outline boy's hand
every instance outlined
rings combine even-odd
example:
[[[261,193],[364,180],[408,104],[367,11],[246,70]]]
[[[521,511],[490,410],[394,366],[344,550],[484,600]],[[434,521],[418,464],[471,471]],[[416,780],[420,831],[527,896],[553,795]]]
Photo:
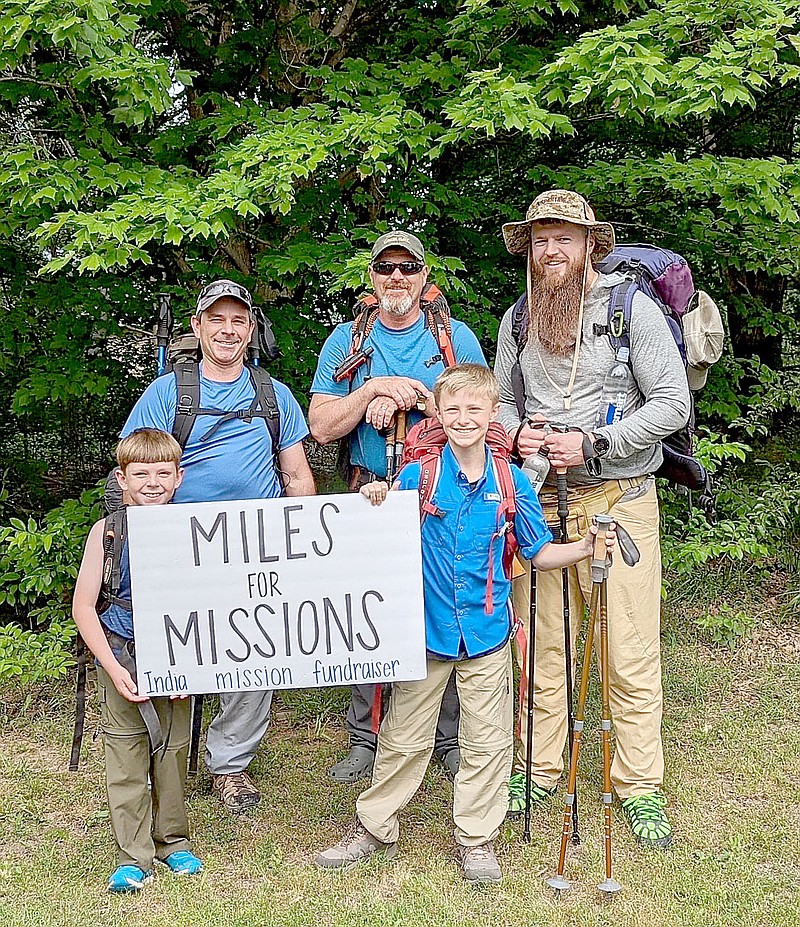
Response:
[[[136,686],[129,672],[121,665],[117,662],[117,666],[111,671],[107,671],[118,693],[126,700],[135,703],[139,703],[148,701],[147,697],[138,695]]]
[[[605,537],[606,543],[606,556],[611,559],[616,542],[616,523],[612,522],[606,529],[606,533]],[[585,556],[589,557],[593,556],[594,550],[594,539],[598,532],[597,525],[592,525],[589,530],[583,541],[586,552]]]
[[[374,506],[380,505],[385,499],[389,490],[388,484],[384,481],[378,480],[365,484],[360,491],[370,502]]]

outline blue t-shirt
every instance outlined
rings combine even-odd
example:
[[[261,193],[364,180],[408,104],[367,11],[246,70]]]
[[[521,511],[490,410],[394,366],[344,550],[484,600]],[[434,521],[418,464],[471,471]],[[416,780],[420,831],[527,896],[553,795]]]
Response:
[[[282,493],[281,481],[275,471],[271,438],[264,418],[255,417],[249,423],[240,418],[224,421],[210,439],[202,439],[220,420],[219,416],[199,415],[195,421],[181,460],[185,473],[183,482],[174,495],[174,502],[225,501],[279,497]],[[177,401],[176,377],[171,373],[158,378],[150,384],[135,405],[121,432],[122,438],[139,428],[152,427],[172,433]],[[200,369],[200,407],[233,411],[249,409],[255,393],[247,367],[233,382],[211,381],[202,376],[202,363]],[[273,384],[280,415],[280,452],[303,440],[309,433],[303,412],[287,386],[273,379]]]
[[[493,612],[487,615],[484,610],[489,566],[490,540],[497,527],[497,510],[502,499],[491,462],[488,448],[484,473],[474,486],[470,485],[449,446],[444,447],[442,454],[439,479],[431,501],[440,511],[439,515],[427,515],[422,526],[422,561],[427,651],[434,657],[453,659],[464,655],[472,659],[496,650],[508,640],[512,629],[510,598],[511,585],[503,569],[504,538],[497,538],[491,546],[493,561]],[[512,464],[517,510],[514,520],[514,530],[522,556],[529,560],[552,538],[538,499],[525,475]],[[409,463],[397,477],[401,489],[419,489],[420,463]]]
[[[397,330],[388,328],[378,319],[364,345],[374,348],[372,356],[356,373],[352,381],[333,382],[334,370],[350,352],[352,341],[352,322],[341,323],[333,331],[323,346],[310,392],[342,397],[361,386],[367,377],[402,376],[417,379],[431,389],[445,366],[437,342],[426,325],[423,314],[414,324],[404,329]],[[350,438],[350,462],[371,471],[381,477],[386,475],[386,453],[385,438],[363,420]],[[463,323],[452,320],[452,344],[458,363],[478,363],[486,366],[484,355],[474,333]],[[413,410],[409,413],[409,428],[423,417],[421,412]]]

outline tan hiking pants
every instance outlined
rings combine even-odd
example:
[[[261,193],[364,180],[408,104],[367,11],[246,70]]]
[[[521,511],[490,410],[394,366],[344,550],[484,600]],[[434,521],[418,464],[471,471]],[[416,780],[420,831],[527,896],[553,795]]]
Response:
[[[479,845],[495,838],[506,814],[508,798],[508,783],[513,755],[513,705],[510,648],[506,646],[487,656],[451,662],[428,660],[426,680],[395,683],[387,714],[380,728],[372,784],[357,800],[357,814],[364,827],[381,842],[394,843],[399,835],[399,813],[409,802],[421,784],[433,750],[437,720],[444,692],[451,674],[455,672],[461,711],[459,731],[460,765],[454,784],[453,811],[455,841],[464,846]]]
[[[654,480],[609,481],[599,488],[570,491],[568,533],[570,542],[585,535],[594,514],[609,513],[628,531],[642,555],[636,567],[626,567],[619,552],[615,552],[608,579],[610,707],[617,741],[611,772],[613,786],[620,799],[661,789],[664,767],[661,733],[662,703],[660,632],[661,563],[658,504]],[[567,736],[562,571],[536,572],[537,595],[534,686],[533,779],[541,788],[554,788],[564,768],[564,747]],[[575,642],[591,597],[590,560],[586,559],[570,569],[570,619],[575,695],[579,678],[576,673]],[[530,571],[514,582],[513,602],[528,635]],[[518,728],[521,746],[515,762],[515,771],[524,772],[527,723],[527,697],[523,695]],[[557,523],[555,499],[546,495],[542,500],[549,525]],[[595,650],[599,653],[599,626],[595,626]]]
[[[153,698],[167,748],[151,756],[148,735],[137,706],[120,695],[103,669],[99,666],[97,670],[101,708],[101,726],[104,737],[107,791],[112,830],[118,849],[118,865],[135,865],[146,871],[152,868],[154,858],[163,859],[174,851],[190,849],[184,794],[190,731],[190,699]]]

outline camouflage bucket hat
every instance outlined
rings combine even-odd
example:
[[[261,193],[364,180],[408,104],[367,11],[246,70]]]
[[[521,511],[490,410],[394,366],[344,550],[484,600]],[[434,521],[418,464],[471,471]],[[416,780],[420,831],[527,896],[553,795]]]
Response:
[[[595,248],[592,254],[592,263],[597,263],[610,254],[615,245],[615,237],[613,227],[608,223],[597,221],[593,210],[582,196],[572,191],[564,190],[552,190],[541,194],[532,202],[527,211],[525,220],[503,224],[502,230],[505,243],[508,251],[513,254],[527,255],[530,239],[530,228],[535,221],[552,220],[580,225],[591,229],[595,239]]]

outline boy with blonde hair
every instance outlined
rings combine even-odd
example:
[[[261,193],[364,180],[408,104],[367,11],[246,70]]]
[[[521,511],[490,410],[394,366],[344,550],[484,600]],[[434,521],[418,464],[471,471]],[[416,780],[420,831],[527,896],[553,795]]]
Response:
[[[152,878],[153,861],[157,858],[176,874],[194,875],[203,867],[190,848],[184,793],[190,726],[190,699],[146,698],[137,692],[126,519],[120,518],[119,588],[111,598],[104,594],[104,568],[113,555],[105,537],[114,538],[106,519],[98,521],[89,532],[73,598],[73,617],[84,642],[96,659],[106,766],[106,783],[112,830],[118,850],[118,865],[108,881],[109,892],[136,892]],[[182,480],[181,447],[171,435],[156,429],[142,428],[118,442],[116,475],[126,505],[159,505],[169,503]],[[151,755],[149,730],[160,725],[165,743]]]
[[[473,884],[502,881],[502,874],[492,846],[505,816],[513,749],[513,689],[509,641],[513,628],[509,582],[502,568],[503,543],[493,544],[501,495],[486,438],[490,423],[496,419],[499,406],[499,388],[492,372],[477,364],[464,364],[448,368],[433,387],[436,412],[448,441],[441,454],[440,474],[431,502],[436,515],[425,518],[421,527],[427,658],[427,679],[394,683],[388,711],[380,730],[372,785],[358,798],[356,826],[341,842],[317,855],[315,863],[322,868],[348,867],[379,852],[393,858],[399,833],[398,815],[414,795],[422,781],[432,751],[439,703],[451,674],[455,671],[462,711],[459,735],[461,763],[454,785],[453,814],[456,841],[464,877]],[[556,569],[592,555],[594,530],[581,540],[567,545],[553,545],[537,498],[523,472],[512,465],[516,510],[512,525],[522,554],[539,569]],[[392,489],[420,489],[420,463],[408,463],[401,471]],[[388,490],[386,483],[377,481],[362,487],[362,493],[374,504],[381,504]],[[487,578],[493,572],[491,596],[487,598]],[[607,543],[613,547],[613,531]]]

